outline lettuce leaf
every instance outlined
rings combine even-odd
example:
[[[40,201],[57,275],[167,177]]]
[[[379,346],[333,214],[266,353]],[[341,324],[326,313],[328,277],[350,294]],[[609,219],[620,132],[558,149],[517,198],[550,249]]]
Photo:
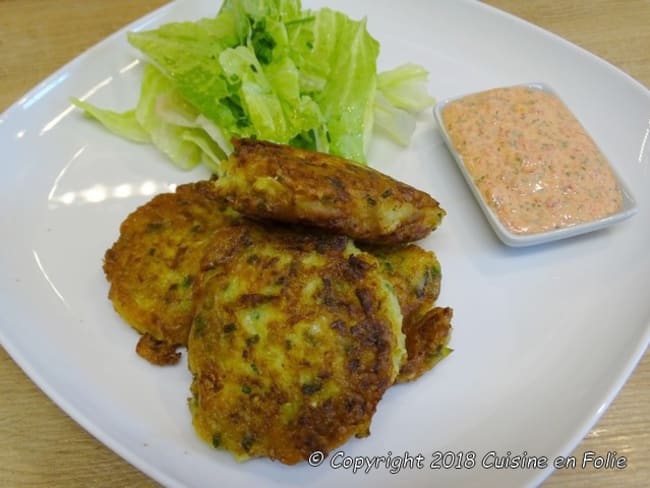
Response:
[[[303,48],[302,64],[298,68],[312,75],[322,77],[325,81],[324,89],[312,95],[327,123],[327,132],[331,153],[360,162],[365,162],[373,121],[373,104],[376,87],[376,62],[379,52],[379,43],[367,32],[365,20],[361,21],[352,20],[342,13],[325,8],[317,12],[312,26],[314,39],[312,48],[308,45]]]
[[[214,173],[218,168],[219,162],[225,158],[225,154],[203,126],[197,111],[190,106],[176,90],[170,80],[150,64],[144,67],[140,97],[135,109],[121,113],[103,109],[77,99],[71,99],[72,103],[85,111],[87,115],[96,119],[113,133],[136,142],[151,143],[167,156],[177,166],[182,169],[190,169],[201,163],[207,164]]]
[[[144,68],[140,98],[135,111],[135,116],[139,124],[149,135],[153,144],[164,153],[178,166],[183,169],[190,169],[202,162],[202,152],[200,147],[186,137],[188,133],[201,131],[201,129],[170,123],[160,116],[157,109],[159,100],[164,99],[170,107],[174,100],[182,100],[175,92],[175,88],[169,80],[150,64]],[[198,113],[188,115],[196,118]],[[183,110],[188,110],[187,106],[183,105]]]
[[[402,145],[407,146],[416,128],[416,121],[414,116],[410,113],[391,104],[380,90],[376,95],[374,108],[375,114],[375,126],[386,133],[393,140]]]
[[[407,63],[391,70],[380,73],[377,78],[377,92],[375,100],[375,124],[377,128],[383,131],[396,142],[405,146],[409,143],[416,126],[416,113],[434,104],[436,100],[427,93],[428,72],[418,65]]]
[[[71,98],[71,103],[84,111],[86,115],[97,120],[109,130],[117,135],[135,142],[144,143],[152,142],[149,135],[138,122],[135,115],[135,110],[129,110],[125,112],[117,112],[110,110],[99,108],[89,103],[76,98]]]
[[[397,108],[403,109],[411,113],[420,111],[429,107],[435,103],[435,99],[428,94],[427,89],[428,72],[423,67],[411,63],[407,63],[388,71],[383,72],[379,74],[377,83],[378,89],[389,102]]]

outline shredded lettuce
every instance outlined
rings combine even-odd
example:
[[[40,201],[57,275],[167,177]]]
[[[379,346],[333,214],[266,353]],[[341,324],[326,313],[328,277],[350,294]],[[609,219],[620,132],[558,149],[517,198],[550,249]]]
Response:
[[[233,137],[252,137],[326,152],[364,163],[373,127],[379,127],[400,144],[408,144],[415,127],[414,114],[433,103],[426,90],[427,72],[421,67],[410,63],[377,75],[378,42],[367,32],[365,19],[358,21],[328,8],[312,11],[302,9],[300,0],[225,0],[216,17],[192,22],[168,23],[154,30],[128,33],[128,41],[143,53],[146,60],[139,101],[135,109],[122,113],[97,108],[85,101],[73,100],[75,104],[116,134],[134,141],[152,143],[181,168],[190,169],[203,161],[213,172],[219,172],[219,163],[233,150],[230,142]]]

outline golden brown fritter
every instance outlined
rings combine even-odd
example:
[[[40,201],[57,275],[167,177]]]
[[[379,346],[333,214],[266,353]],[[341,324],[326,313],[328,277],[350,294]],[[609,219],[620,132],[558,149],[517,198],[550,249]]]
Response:
[[[161,366],[175,364],[180,360],[181,354],[177,350],[178,344],[170,343],[164,340],[157,339],[148,333],[144,333],[140,338],[136,346],[136,353],[143,358],[153,364]]]
[[[292,229],[244,224],[222,231],[207,252],[202,264],[203,271],[195,286],[196,313],[188,343],[188,361],[193,375],[191,408],[195,429],[202,438],[216,447],[224,447],[241,460],[264,455],[290,465],[305,460],[315,449],[326,453],[352,436],[368,436],[371,418],[385,390],[392,384],[403,363],[405,354],[399,305],[391,287],[381,274],[376,259],[357,249],[349,238],[342,236],[320,235]]]
[[[155,364],[169,364],[178,360],[179,354],[174,354],[175,346],[186,344],[193,314],[192,299],[192,285],[198,274],[200,260],[204,253],[204,246],[212,237],[213,232],[236,218],[236,213],[224,209],[224,205],[216,197],[213,184],[207,181],[179,186],[175,193],[161,194],[131,213],[121,226],[119,238],[105,254],[104,270],[110,285],[109,297],[112,301],[115,309],[129,324],[144,335],[136,350],[139,354]]]
[[[407,361],[402,367],[395,382],[400,383],[415,380],[428,371],[452,351],[447,347],[450,337],[451,329],[452,309],[448,307],[435,307],[422,315],[404,322],[403,331],[406,337]]]
[[[397,382],[412,381],[431,369],[436,363],[447,355],[451,350],[447,347],[451,330],[452,308],[432,308],[440,293],[441,277],[441,268],[436,256],[432,251],[427,251],[414,244],[405,246],[389,247],[366,246],[363,249],[373,254],[380,262],[382,271],[392,286],[398,299],[403,317],[403,332],[406,336],[407,360],[400,371]]]
[[[436,201],[427,194],[368,167],[332,155],[249,139],[234,139],[234,153],[223,165],[223,176],[216,183],[219,193],[227,199],[234,209],[250,217],[316,226],[366,242],[385,244],[405,243],[423,238],[438,226],[445,213]]]
[[[425,250],[414,244],[404,246],[365,246],[361,248],[370,253],[378,259],[381,265],[381,270],[393,287],[398,299],[405,323],[416,319],[432,308],[440,293],[441,277],[441,268],[438,260],[434,252]]]

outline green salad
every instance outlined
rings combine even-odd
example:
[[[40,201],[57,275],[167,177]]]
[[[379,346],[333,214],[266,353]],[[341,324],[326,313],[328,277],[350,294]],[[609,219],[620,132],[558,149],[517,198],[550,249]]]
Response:
[[[192,22],[168,23],[154,30],[128,33],[128,42],[143,53],[146,60],[138,104],[133,110],[118,112],[99,108],[85,101],[73,99],[73,103],[118,135],[134,141],[153,144],[181,168],[188,169],[202,163],[218,174],[219,164],[232,150],[232,137],[251,137],[321,151],[364,163],[373,128],[379,128],[401,144],[407,145],[415,127],[415,114],[435,102],[426,89],[428,73],[419,65],[405,64],[387,72],[377,73],[379,43],[368,33],[365,20],[357,21],[340,12],[325,8],[315,11],[302,9],[301,0],[225,0],[216,17]]]

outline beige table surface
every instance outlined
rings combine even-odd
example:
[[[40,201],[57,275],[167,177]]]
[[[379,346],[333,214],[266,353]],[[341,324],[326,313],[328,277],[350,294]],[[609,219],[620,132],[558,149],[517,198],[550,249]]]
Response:
[[[0,348],[0,486],[17,487],[155,486],[157,485],[90,436],[44,395]],[[163,4],[165,0],[0,0],[0,113],[35,84],[92,45],[131,21]],[[650,0],[488,0],[491,4],[558,34],[616,65],[646,86],[650,87]],[[612,405],[574,453],[580,459],[587,449],[603,455],[612,450],[628,457],[628,468],[621,471],[571,470],[554,473],[543,486],[634,487],[649,486],[650,468],[650,353],[647,353]]]

